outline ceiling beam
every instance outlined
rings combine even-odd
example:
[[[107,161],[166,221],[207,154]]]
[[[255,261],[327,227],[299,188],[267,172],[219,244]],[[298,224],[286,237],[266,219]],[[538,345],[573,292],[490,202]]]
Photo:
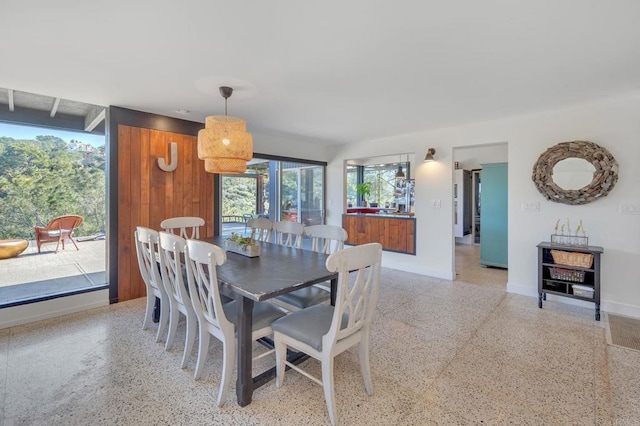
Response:
[[[57,112],[61,99],[62,98],[55,98],[55,100],[51,109],[50,113],[50,117],[53,118],[54,118]]]
[[[89,110],[85,117],[84,121],[85,125],[85,131],[90,132],[94,130],[101,122],[105,120],[106,112],[105,108],[97,106],[92,106]]]
[[[14,99],[14,90],[12,89],[8,89],[8,98],[9,110],[10,112],[14,112],[15,108]]]

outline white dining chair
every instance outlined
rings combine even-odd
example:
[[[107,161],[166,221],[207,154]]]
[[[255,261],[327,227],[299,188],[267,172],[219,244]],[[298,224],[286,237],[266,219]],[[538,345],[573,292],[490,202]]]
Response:
[[[161,231],[159,235],[160,249],[160,267],[162,282],[169,297],[169,329],[165,345],[165,351],[170,349],[177,332],[177,328],[181,313],[186,318],[186,333],[184,350],[180,368],[185,368],[194,345],[198,321],[187,288],[186,270],[183,265],[186,254],[186,240],[179,236]]]
[[[358,345],[359,362],[366,392],[371,396],[373,392],[369,361],[370,328],[377,301],[380,276],[382,246],[378,243],[371,243],[348,248],[334,253],[327,259],[326,266],[329,271],[338,272],[338,287],[335,307],[323,304],[310,307],[290,314],[273,323],[277,367],[276,387],[282,387],[286,365],[323,386],[325,398],[331,423],[335,425],[337,421],[334,387],[334,357],[352,347]],[[317,379],[300,368],[286,360],[286,356],[288,347],[311,356],[321,362],[322,380]],[[354,276],[350,283],[350,274]]]
[[[250,236],[253,240],[260,241],[271,242],[271,238],[274,225],[272,221],[266,218],[259,217],[247,220],[247,225],[251,230]]]
[[[210,337],[212,335],[223,343],[223,369],[221,383],[216,405],[221,406],[226,399],[230,384],[236,353],[235,324],[238,306],[236,301],[223,304],[221,300],[218,285],[216,266],[226,263],[226,253],[218,246],[201,241],[187,240],[187,274],[192,303],[199,322],[199,344],[195,375],[195,379],[200,379],[207,356]],[[255,340],[272,334],[271,323],[285,313],[266,302],[255,302],[253,311],[252,332],[252,339]],[[274,351],[267,351],[253,359],[259,359],[272,353]]]
[[[307,287],[276,297],[273,302],[277,305],[291,312],[321,303],[329,303],[330,299],[330,286],[328,282]],[[347,231],[341,227],[332,225],[313,225],[304,228],[304,234],[311,238],[311,249],[314,251],[327,254],[331,254],[344,248],[344,243],[347,239]]]
[[[200,238],[199,228],[205,224],[205,219],[198,217],[174,217],[163,220],[160,225],[165,231],[179,236],[186,239],[191,238]]]
[[[159,342],[166,328],[170,310],[169,297],[164,287],[158,266],[159,256],[159,235],[157,231],[146,227],[138,226],[134,234],[138,263],[140,272],[146,287],[146,306],[145,315],[143,323],[143,329],[147,329],[151,323],[156,297],[160,299],[160,314],[158,328],[155,342]]]
[[[344,248],[344,244],[348,237],[347,231],[342,227],[331,225],[312,225],[304,228],[304,234],[311,238],[313,251],[319,252],[327,254],[331,254]]]
[[[304,227],[301,223],[289,221],[279,221],[274,224],[274,229],[276,236],[276,242],[277,244],[289,247],[301,248],[304,234]]]

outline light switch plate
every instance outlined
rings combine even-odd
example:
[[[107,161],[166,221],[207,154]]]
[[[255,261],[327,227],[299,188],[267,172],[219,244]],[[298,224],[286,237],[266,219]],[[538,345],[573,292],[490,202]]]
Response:
[[[536,212],[536,213],[540,211],[540,206],[539,202],[535,201],[536,202],[529,202],[523,201],[521,205],[521,210],[525,212]]]
[[[439,199],[436,199],[432,200],[432,207],[435,209],[439,209],[441,206],[441,200]]]

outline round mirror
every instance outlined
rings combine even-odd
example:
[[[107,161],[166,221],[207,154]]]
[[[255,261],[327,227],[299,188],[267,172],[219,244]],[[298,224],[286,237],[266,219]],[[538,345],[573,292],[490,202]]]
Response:
[[[584,159],[580,158],[568,158],[558,162],[553,168],[553,182],[561,188],[567,190],[578,190],[590,184],[596,171],[595,167],[591,163]]]
[[[589,203],[607,195],[617,182],[618,176],[618,165],[615,159],[608,150],[592,142],[584,141],[573,141],[560,143],[546,150],[538,159],[534,165],[532,179],[540,193],[548,200],[565,204],[576,205]]]

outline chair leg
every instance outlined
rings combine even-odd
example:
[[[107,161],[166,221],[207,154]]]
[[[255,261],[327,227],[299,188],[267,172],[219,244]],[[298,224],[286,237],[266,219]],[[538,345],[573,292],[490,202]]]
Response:
[[[182,360],[181,364],[181,368],[186,368],[188,359],[192,351],[195,341],[195,337],[197,324],[197,320],[194,315],[191,319],[188,314],[186,317],[186,333],[185,346]]]
[[[227,338],[223,343],[223,367],[221,383],[217,401],[217,405],[220,406],[225,402],[229,390],[235,359],[235,350],[236,344],[232,337],[231,341],[227,341]]]
[[[165,343],[165,350],[169,350],[172,345],[177,331],[177,327],[179,322],[180,313],[178,309],[170,309],[169,318],[169,328],[167,336]]]
[[[322,380],[325,398],[331,423],[333,425],[337,424],[337,419],[334,389],[334,376],[333,372],[334,362],[334,358],[328,354],[323,354],[322,367]]]
[[[76,243],[71,236],[70,238],[69,236],[69,239],[73,244],[78,251],[79,251],[79,249]]]
[[[276,388],[280,388],[283,384],[284,376],[286,368],[285,361],[286,360],[287,346],[282,340],[279,336],[277,332],[274,332],[274,345],[276,352]]]
[[[151,295],[147,294],[147,300],[145,314],[143,324],[143,330],[144,330],[148,329],[152,321],[152,316],[155,304],[155,297],[151,292]],[[146,291],[149,293],[149,290]]]
[[[210,334],[204,327],[200,326],[199,329],[199,342],[197,359],[196,366],[194,374],[194,379],[197,380],[201,377],[205,362],[207,357],[209,346]]]
[[[168,301],[169,300],[161,300],[161,309],[157,335],[156,336],[156,342],[160,342],[162,340],[162,336],[167,328],[170,311],[170,307]]]
[[[358,346],[358,350],[359,360],[361,371],[363,378],[365,389],[368,395],[373,395],[373,388],[370,369],[369,358],[369,339],[364,337],[363,337]]]

